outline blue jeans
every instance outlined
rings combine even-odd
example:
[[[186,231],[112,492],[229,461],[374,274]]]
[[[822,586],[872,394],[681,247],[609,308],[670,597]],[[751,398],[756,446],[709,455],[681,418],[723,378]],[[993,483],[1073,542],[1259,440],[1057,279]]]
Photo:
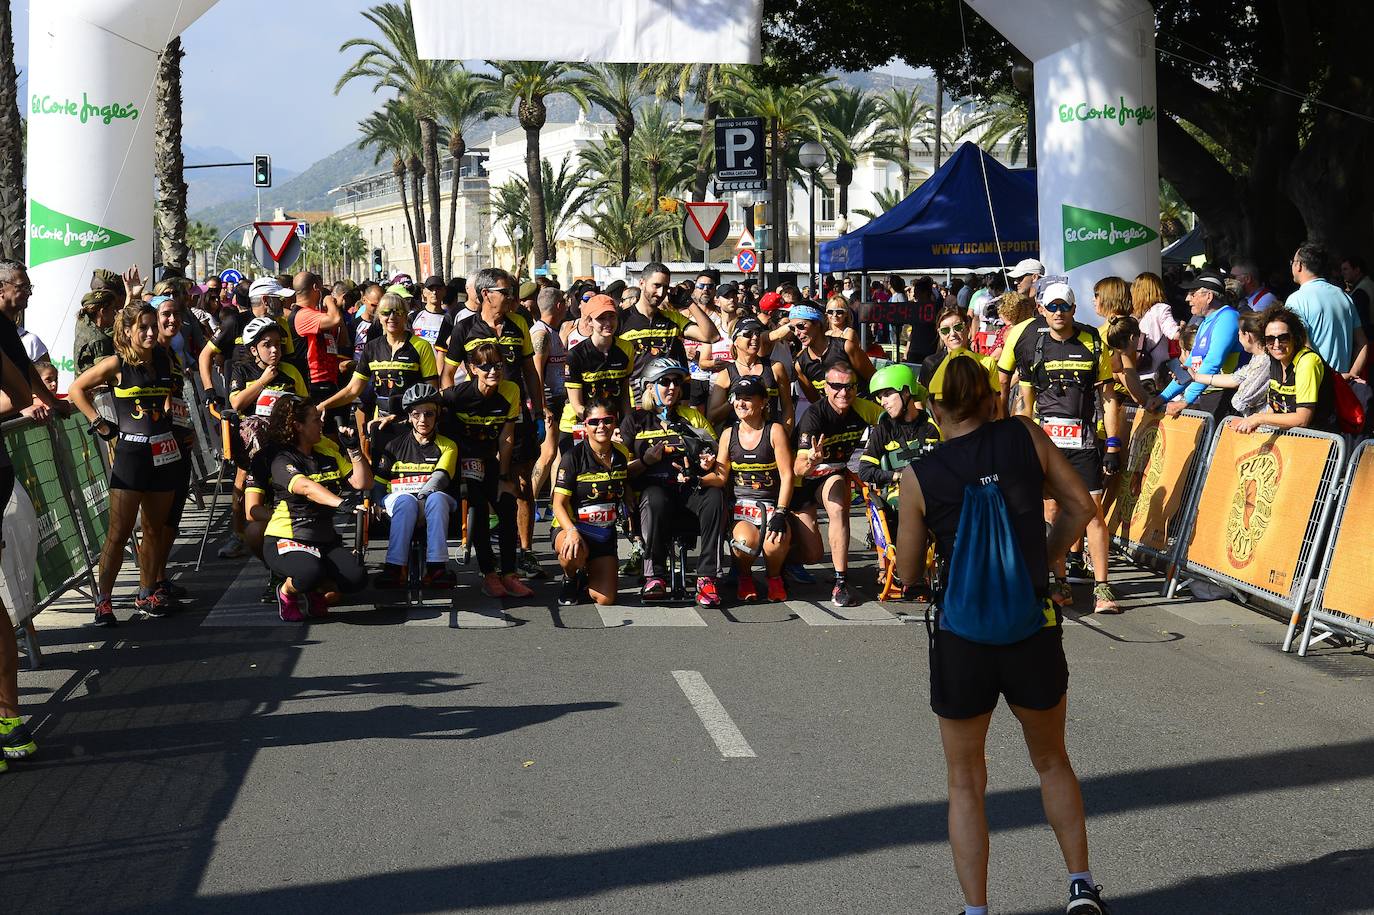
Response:
[[[386,554],[387,564],[401,566],[407,564],[410,541],[420,514],[420,504],[414,495],[407,493],[396,493],[385,496],[384,506],[392,521]],[[449,519],[456,505],[455,500],[445,492],[434,492],[424,499],[424,525],[426,529],[426,561],[432,564],[444,563],[447,558],[447,533]]]

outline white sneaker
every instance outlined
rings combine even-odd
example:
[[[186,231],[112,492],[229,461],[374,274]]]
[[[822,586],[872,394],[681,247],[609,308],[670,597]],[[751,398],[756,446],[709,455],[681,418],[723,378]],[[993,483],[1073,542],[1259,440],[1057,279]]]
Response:
[[[242,538],[235,534],[231,534],[217,552],[218,557],[224,559],[231,559],[242,558],[248,555],[248,550]]]

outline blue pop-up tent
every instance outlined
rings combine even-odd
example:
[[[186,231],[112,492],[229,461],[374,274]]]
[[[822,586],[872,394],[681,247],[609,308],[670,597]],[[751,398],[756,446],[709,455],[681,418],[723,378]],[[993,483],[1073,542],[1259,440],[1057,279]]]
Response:
[[[820,246],[819,266],[822,273],[998,266],[999,259],[987,200],[991,197],[1004,262],[1009,266],[1024,258],[1039,258],[1038,210],[1034,169],[1010,170],[973,143],[965,141],[929,179],[890,210],[856,230]]]

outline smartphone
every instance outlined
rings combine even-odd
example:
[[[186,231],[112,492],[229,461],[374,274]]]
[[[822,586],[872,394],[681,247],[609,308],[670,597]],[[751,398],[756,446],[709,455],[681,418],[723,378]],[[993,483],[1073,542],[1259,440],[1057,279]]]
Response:
[[[1168,360],[1166,367],[1170,372],[1175,380],[1182,384],[1186,385],[1192,383],[1193,379],[1185,370],[1179,359],[1176,358]]]

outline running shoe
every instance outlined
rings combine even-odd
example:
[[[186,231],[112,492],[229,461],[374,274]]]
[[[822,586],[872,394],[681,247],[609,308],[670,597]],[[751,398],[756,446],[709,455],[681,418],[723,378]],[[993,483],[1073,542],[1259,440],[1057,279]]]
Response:
[[[421,587],[428,589],[445,590],[454,588],[457,583],[456,575],[444,566],[435,566],[427,571],[421,580]]]
[[[788,596],[784,579],[780,576],[775,577],[769,577],[767,580],[767,599],[771,602],[783,602],[788,600]]]
[[[311,592],[307,595],[306,606],[306,611],[309,617],[314,618],[325,618],[329,616],[329,603],[327,595],[322,592]]]
[[[641,600],[660,600],[667,596],[667,585],[664,579],[656,577],[652,577],[647,579],[641,591]]]
[[[188,591],[184,588],[169,579],[165,579],[157,583],[157,589],[166,591],[173,597],[179,600],[188,596]]]
[[[813,574],[808,571],[803,564],[797,563],[791,563],[784,566],[784,574],[794,582],[801,584],[813,584],[816,580]]]
[[[572,606],[580,603],[580,590],[579,583],[576,576],[570,577],[565,575],[558,599],[558,606]]]
[[[1112,586],[1107,581],[1094,584],[1093,594],[1095,603],[1094,612],[1109,615],[1122,613],[1122,609]]]
[[[1067,558],[1066,569],[1067,573],[1066,578],[1070,584],[1089,584],[1093,582],[1092,575],[1086,564],[1083,554],[1070,552]]]
[[[1102,886],[1094,886],[1084,879],[1073,880],[1070,891],[1068,904],[1066,908],[1066,915],[1110,915],[1110,911],[1102,896]]]
[[[162,618],[168,615],[168,609],[158,592],[145,594],[141,593],[134,599],[135,612],[147,618]]]
[[[224,559],[234,559],[246,557],[250,553],[243,539],[238,534],[231,534],[217,552],[218,557]]]
[[[30,757],[36,754],[38,748],[30,732],[21,719],[17,718],[0,718],[0,748],[3,758],[12,759],[21,759]]]
[[[169,582],[164,581],[157,584],[154,593],[161,597],[168,613],[173,613],[182,609],[181,601]]]
[[[1072,590],[1066,579],[1058,579],[1049,587],[1049,596],[1055,605],[1061,609],[1072,608],[1074,600]]]
[[[546,572],[536,558],[532,550],[520,550],[517,559],[517,571],[526,578],[540,579],[549,577]]]
[[[757,600],[758,596],[758,591],[755,580],[752,575],[744,576],[745,575],[738,576],[737,591],[737,599],[742,603]]]
[[[485,574],[483,579],[483,583],[481,587],[482,593],[489,597],[498,598],[502,598],[507,597],[508,593],[502,582],[501,578],[496,572]]]
[[[93,625],[104,627],[113,627],[118,625],[118,620],[113,611],[110,597],[101,597],[95,602]]]
[[[404,567],[397,565],[385,563],[382,571],[374,577],[374,586],[379,589],[388,590],[395,590],[405,588],[407,583]]]
[[[832,591],[832,602],[834,606],[842,608],[856,606],[861,602],[852,594],[847,582],[837,582]]]
[[[517,574],[509,573],[501,577],[501,583],[508,595],[517,598],[526,598],[534,595],[534,591],[522,582]]]
[[[709,577],[699,576],[696,585],[695,603],[704,608],[719,608],[720,600],[714,580]]]
[[[280,619],[284,622],[301,622],[306,619],[301,609],[301,599],[299,595],[292,596],[287,594],[284,588],[279,588],[277,592]]]

